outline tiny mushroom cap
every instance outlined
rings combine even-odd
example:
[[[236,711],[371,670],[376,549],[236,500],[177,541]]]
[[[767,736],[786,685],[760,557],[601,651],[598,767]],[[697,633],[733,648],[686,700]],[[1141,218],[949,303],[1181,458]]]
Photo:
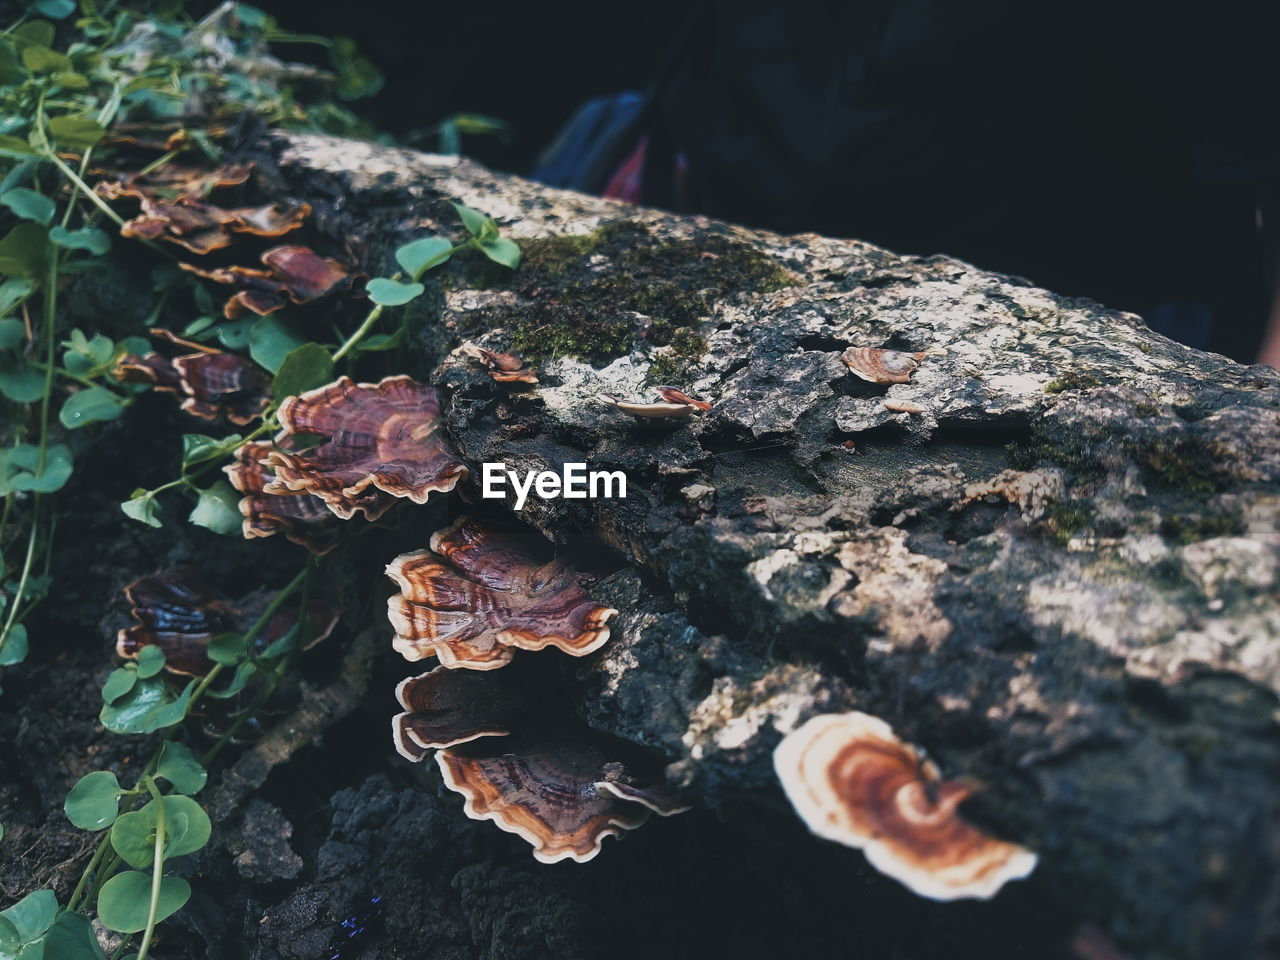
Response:
[[[656,389],[660,397],[667,402],[691,405],[703,412],[710,410],[712,405],[710,402],[696,399],[688,395],[676,387],[663,385],[658,385]]]
[[[274,449],[272,444],[263,442],[248,442],[237,448],[233,462],[223,468],[235,490],[244,495],[238,504],[243,518],[242,531],[245,539],[268,537],[282,531],[290,541],[306,547],[318,555],[326,554],[337,545],[335,516],[319,498],[304,492],[266,493],[266,487],[275,480],[275,475],[263,461]],[[277,439],[277,444],[286,445],[289,439],[284,436]]]
[[[504,383],[519,383],[534,384],[539,382],[535,370],[525,366],[525,362],[519,355],[512,353],[499,353],[471,344],[465,344],[462,349],[464,353],[482,362],[486,367],[493,381]]]
[[[580,732],[482,739],[437,752],[436,758],[447,787],[465,796],[464,812],[472,819],[493,821],[502,830],[519,835],[534,847],[534,857],[545,864],[567,859],[586,863],[600,852],[604,839],[641,826],[653,811],[665,816],[687,810],[664,786],[656,764],[601,736]]]
[[[774,768],[794,809],[816,835],[863,850],[869,862],[881,872],[900,881],[918,895],[937,900],[992,897],[1006,882],[1028,876],[1036,866],[1037,856],[1023,847],[992,837],[960,818],[957,808],[972,791],[966,784],[942,781],[937,768],[914,747],[899,740],[886,722],[862,712],[815,716],[783,739],[774,752]]]
[[[600,648],[610,637],[608,622],[619,611],[593,601],[584,586],[595,576],[577,570],[566,558],[552,556],[547,543],[534,534],[465,517],[433,535],[430,549],[398,556],[385,570],[401,589],[388,600],[388,616],[397,633],[392,646],[411,662],[435,655],[444,666],[486,671],[502,667],[513,659],[515,649],[540,650],[551,645],[573,656],[584,656]]]
[[[635,417],[645,419],[688,418],[702,411],[694,402],[675,402],[635,403],[621,400],[608,395],[602,394],[598,396],[601,401]]]
[[[375,521],[401,498],[424,504],[432,493],[449,492],[469,473],[446,433],[435,390],[404,376],[388,377],[375,384],[357,384],[345,375],[333,383],[282,401],[277,418],[287,435],[310,434],[326,437],[324,443],[299,453],[276,448],[264,460],[278,478],[264,488],[267,493],[309,492],[320,498],[337,517],[350,519],[358,512]]]
[[[878,384],[907,383],[925,357],[945,352],[937,348],[914,353],[886,349],[863,347],[850,347],[841,356],[842,361],[860,378]]]

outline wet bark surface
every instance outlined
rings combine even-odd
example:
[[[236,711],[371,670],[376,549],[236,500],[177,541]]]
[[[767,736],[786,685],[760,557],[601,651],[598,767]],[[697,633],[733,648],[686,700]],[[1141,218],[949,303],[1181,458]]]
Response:
[[[592,593],[620,611],[610,643],[581,661],[548,652],[547,689],[593,728],[653,751],[694,810],[652,821],[585,864],[538,865],[522,840],[466,818],[431,762],[416,767],[394,753],[388,731],[396,680],[421,671],[391,652],[382,566],[461,512],[512,513],[515,501],[478,500],[476,490],[402,513],[398,528],[355,539],[341,560],[348,609],[340,632],[305,658],[260,744],[229,757],[210,787],[218,844],[189,867],[199,892],[162,942],[164,956],[480,958],[819,954],[911,957],[1260,957],[1280,954],[1280,732],[1275,695],[1280,691],[1280,376],[1178,346],[1146,330],[1141,320],[942,257],[903,257],[856,241],[778,236],[551,190],[451,159],[319,137],[273,138],[253,150],[265,191],[312,203],[321,237],[382,273],[396,244],[427,233],[460,234],[451,199],[490,213],[525,250],[516,273],[460,254],[413,305],[410,371],[442,388],[450,431],[469,462],[558,471],[567,461],[627,474],[625,499],[530,500],[518,516],[567,550],[592,550],[615,569]],[[76,538],[102,545],[48,620],[75,642],[7,682],[0,722],[6,812],[4,890],[74,882],[87,841],[60,818],[64,790],[88,769],[146,762],[133,743],[96,728],[96,686],[110,666],[110,632],[122,623],[121,585],[168,562],[196,558],[233,581],[287,580],[292,544],[238,544],[196,531],[127,529],[106,509],[127,491],[86,492]],[[1037,872],[985,903],[932,904],[873,871],[859,853],[813,838],[791,811],[774,778],[770,753],[783,736],[814,714],[855,709],[882,717],[953,777],[978,785],[965,816],[1041,854]],[[930,351],[907,384],[878,385],[857,378],[840,358],[850,346]],[[683,420],[638,421],[597,399],[652,400],[660,383],[712,402],[712,410]],[[459,345],[522,352],[541,378],[532,389],[498,385]],[[177,432],[170,413],[144,408],[119,428]]]

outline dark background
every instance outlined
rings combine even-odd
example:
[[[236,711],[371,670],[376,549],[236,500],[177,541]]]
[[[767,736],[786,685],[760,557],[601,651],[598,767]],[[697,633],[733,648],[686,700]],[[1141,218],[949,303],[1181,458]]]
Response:
[[[305,0],[265,0],[258,5],[276,17],[284,29],[327,36],[349,36],[387,78],[378,95],[349,104],[358,115],[399,138],[461,112],[491,115],[512,124],[514,135],[508,145],[491,136],[469,136],[464,139],[463,152],[494,168],[526,174],[540,151],[581,103],[597,94],[645,87],[693,3],[658,0],[627,6],[572,0],[533,0],[529,2],[433,3],[375,0],[346,4],[316,3]],[[276,52],[286,58],[326,65],[324,52],[305,44],[281,44]],[[432,151],[437,145],[431,140],[413,145]]]

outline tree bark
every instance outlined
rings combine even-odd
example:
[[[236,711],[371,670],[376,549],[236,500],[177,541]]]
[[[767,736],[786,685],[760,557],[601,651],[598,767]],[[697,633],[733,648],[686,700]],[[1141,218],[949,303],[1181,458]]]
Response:
[[[556,542],[584,536],[608,546],[625,565],[596,594],[622,611],[612,640],[596,655],[565,668],[578,713],[593,726],[663,753],[672,780],[698,804],[742,813],[749,826],[791,815],[772,773],[771,752],[782,736],[816,713],[855,709],[882,717],[953,776],[981,785],[965,815],[1042,855],[1028,894],[1070,917],[1077,957],[1104,947],[1135,958],[1275,956],[1280,947],[1280,603],[1280,375],[1186,348],[1149,331],[1139,318],[941,256],[901,256],[859,241],[761,232],[555,190],[453,159],[317,136],[278,136],[263,145],[258,163],[278,191],[313,203],[321,230],[360,254],[368,271],[389,273],[394,245],[424,234],[462,235],[449,200],[487,212],[524,248],[523,266],[510,273],[471,254],[455,257],[411,319],[417,376],[443,387],[450,430],[467,460],[558,471],[568,462],[627,475],[626,498],[530,500],[518,516]],[[840,357],[851,346],[929,351],[908,383],[881,385],[858,379]],[[662,383],[713,403],[710,412],[685,419],[637,421],[597,397],[650,401]],[[519,351],[537,366],[540,384],[524,391],[496,383],[457,346]],[[862,855],[843,851],[851,872]]]

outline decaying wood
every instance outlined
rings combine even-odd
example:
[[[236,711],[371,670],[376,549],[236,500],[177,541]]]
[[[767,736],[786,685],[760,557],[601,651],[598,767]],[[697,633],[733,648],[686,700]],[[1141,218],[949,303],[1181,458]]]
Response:
[[[608,646],[564,671],[578,710],[593,726],[665,753],[671,779],[701,805],[757,801],[786,811],[768,760],[779,739],[815,713],[854,708],[884,718],[952,777],[968,777],[982,788],[965,807],[973,819],[1042,855],[1034,889],[1132,957],[1256,956],[1276,948],[1280,866],[1280,375],[1179,346],[1147,330],[1140,319],[941,256],[903,257],[858,241],[764,233],[553,190],[453,159],[321,137],[274,138],[258,158],[281,194],[313,205],[321,229],[363,253],[375,275],[396,243],[425,233],[459,234],[448,199],[488,212],[525,248],[525,266],[509,277],[456,257],[412,319],[419,375],[445,389],[450,427],[466,459],[557,471],[568,461],[628,474],[626,500],[531,500],[520,516],[555,541],[584,535],[604,543],[629,567],[600,586],[597,598],[622,611]],[[696,418],[639,421],[599,403],[597,396],[644,397],[665,383],[713,404]],[[857,346],[930,353],[905,383],[875,384],[855,377],[840,356]],[[462,342],[523,354],[537,364],[540,384],[515,394],[455,350]]]

